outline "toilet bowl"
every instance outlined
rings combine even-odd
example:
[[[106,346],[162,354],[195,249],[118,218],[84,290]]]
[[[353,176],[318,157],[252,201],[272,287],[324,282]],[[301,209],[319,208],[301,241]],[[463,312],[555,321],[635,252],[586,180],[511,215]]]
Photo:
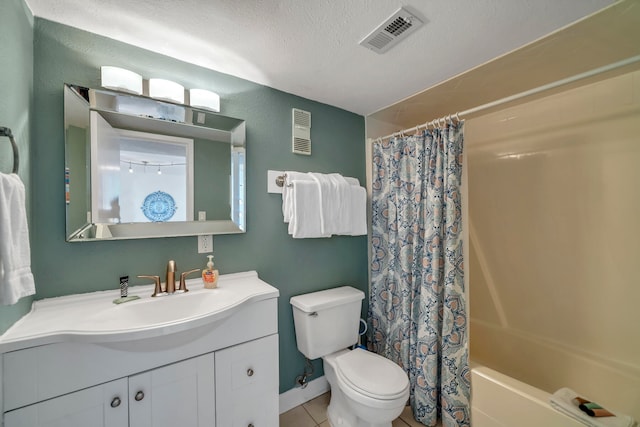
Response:
[[[395,363],[381,356],[360,348],[348,350],[357,342],[361,303],[365,293],[352,287],[344,286],[340,287],[292,297],[290,301],[293,307],[296,341],[299,350],[309,359],[322,358],[325,375],[331,389],[331,397],[327,413],[331,427],[391,427],[392,421],[400,415],[409,397],[409,382],[406,373]]]
[[[392,421],[400,415],[409,397],[409,382],[407,376],[401,368],[386,358],[362,349],[357,348],[353,350],[344,350],[323,357],[323,364],[325,375],[331,388],[331,398],[327,413],[331,427],[391,427]]]

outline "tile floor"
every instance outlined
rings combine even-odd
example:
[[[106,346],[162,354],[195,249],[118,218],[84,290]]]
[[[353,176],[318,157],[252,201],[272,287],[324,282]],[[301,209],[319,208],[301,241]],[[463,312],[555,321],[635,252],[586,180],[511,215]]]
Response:
[[[326,410],[330,399],[330,391],[311,400],[280,415],[279,422],[280,427],[330,427],[326,414]],[[405,407],[405,409],[398,419],[393,420],[392,427],[425,427],[413,419],[410,407]]]

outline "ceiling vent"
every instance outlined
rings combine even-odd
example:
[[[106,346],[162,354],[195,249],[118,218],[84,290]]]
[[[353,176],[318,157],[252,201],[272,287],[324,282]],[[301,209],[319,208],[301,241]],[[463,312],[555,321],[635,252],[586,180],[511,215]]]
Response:
[[[404,8],[401,8],[360,42],[361,45],[377,53],[381,54],[387,51],[423,25],[422,21]]]
[[[293,108],[292,111],[292,152],[298,154],[311,155],[311,142],[310,138],[311,120],[311,113],[303,110]]]

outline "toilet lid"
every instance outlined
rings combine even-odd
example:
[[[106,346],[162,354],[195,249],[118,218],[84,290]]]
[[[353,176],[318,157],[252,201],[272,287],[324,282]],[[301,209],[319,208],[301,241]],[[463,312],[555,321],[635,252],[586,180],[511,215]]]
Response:
[[[359,392],[370,397],[381,399],[393,399],[402,396],[406,391],[409,385],[408,379],[406,374],[400,367],[390,360],[371,352],[358,348],[336,358],[336,372],[347,385]]]

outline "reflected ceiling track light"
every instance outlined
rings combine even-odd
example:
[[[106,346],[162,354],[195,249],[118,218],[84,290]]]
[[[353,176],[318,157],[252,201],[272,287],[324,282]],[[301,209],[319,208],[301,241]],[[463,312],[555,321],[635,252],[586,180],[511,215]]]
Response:
[[[132,174],[134,173],[132,166],[134,164],[141,166],[143,166],[143,173],[147,174],[146,173],[146,166],[153,167],[157,167],[156,173],[159,175],[162,175],[161,167],[182,166],[186,166],[186,163],[176,163],[172,162],[168,163],[154,163],[147,161],[141,161],[139,162],[135,161],[121,160],[121,163],[129,164],[128,172]]]
[[[185,98],[186,92],[183,86],[170,80],[158,78],[152,78],[148,79],[148,86],[144,84],[145,80],[142,76],[132,71],[123,68],[112,66],[101,66],[101,86],[110,89],[149,97],[180,104],[185,104]],[[187,104],[195,108],[205,109],[214,112],[220,112],[220,97],[217,93],[203,89],[189,89]]]

